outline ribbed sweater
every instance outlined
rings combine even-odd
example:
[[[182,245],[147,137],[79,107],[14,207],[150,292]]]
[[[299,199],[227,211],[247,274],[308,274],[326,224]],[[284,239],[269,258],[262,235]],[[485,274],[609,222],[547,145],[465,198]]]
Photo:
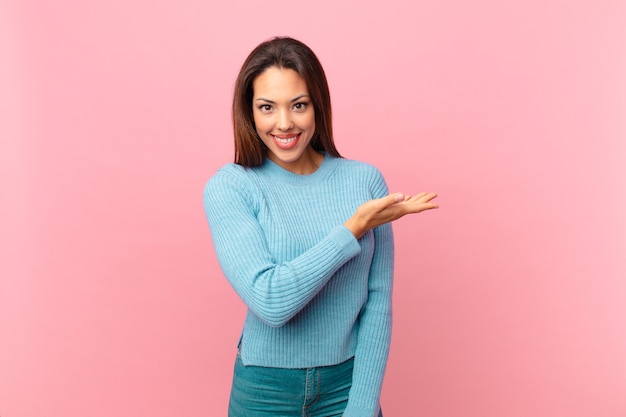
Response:
[[[353,383],[344,417],[378,417],[380,395],[389,349],[391,333],[391,303],[393,268],[393,238],[391,224],[386,224],[369,231],[357,241],[344,224],[363,202],[387,195],[388,190],[380,171],[368,164],[326,155],[320,167],[311,175],[297,175],[266,159],[260,167],[245,168],[235,164],[226,164],[208,181],[204,193],[204,206],[218,260],[225,276],[249,309],[243,327],[240,349],[243,365],[289,368],[309,368],[337,364],[354,357]]]

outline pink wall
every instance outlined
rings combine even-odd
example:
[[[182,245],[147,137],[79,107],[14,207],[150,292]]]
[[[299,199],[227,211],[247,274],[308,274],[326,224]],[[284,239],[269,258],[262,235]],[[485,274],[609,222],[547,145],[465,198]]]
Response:
[[[626,4],[622,1],[426,1],[346,2],[324,0],[301,3],[174,1],[7,1],[0,3],[0,169],[2,173],[0,303],[0,413],[1,417],[225,416],[234,350],[245,309],[219,272],[201,204],[201,190],[208,176],[233,157],[229,109],[234,75],[252,46],[273,35],[292,35],[311,45],[325,65],[333,93],[337,144],[344,155],[380,166],[394,191],[437,190],[442,209],[396,223],[398,245],[394,340],[383,396],[385,416],[463,417],[626,416],[626,76]]]

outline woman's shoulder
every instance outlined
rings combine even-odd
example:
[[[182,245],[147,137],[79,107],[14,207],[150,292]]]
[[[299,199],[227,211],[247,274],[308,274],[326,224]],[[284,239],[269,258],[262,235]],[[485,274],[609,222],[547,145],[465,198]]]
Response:
[[[217,207],[217,210],[228,210],[228,207],[239,204],[249,207],[257,207],[259,198],[258,188],[252,178],[254,169],[241,166],[234,163],[229,163],[222,166],[210,177],[206,183],[203,196],[205,208]]]
[[[244,181],[250,176],[251,172],[251,168],[247,168],[237,164],[233,163],[226,163],[217,169],[217,171],[209,178],[208,182],[235,181]]]
[[[381,171],[374,165],[370,163],[362,161],[347,159],[342,159],[339,165],[338,171],[341,172],[342,177],[342,181],[351,184],[353,187],[358,188],[364,187],[370,190],[372,198],[380,198],[388,193],[388,188],[384,177]]]
[[[218,191],[225,188],[236,188],[243,191],[251,187],[250,169],[234,163],[227,163],[219,168],[208,180],[205,186],[205,190],[211,190]]]
[[[339,158],[338,165],[340,169],[352,175],[358,176],[362,178],[364,177],[381,178],[383,177],[382,172],[374,165],[368,162],[361,161],[352,159],[343,158]]]

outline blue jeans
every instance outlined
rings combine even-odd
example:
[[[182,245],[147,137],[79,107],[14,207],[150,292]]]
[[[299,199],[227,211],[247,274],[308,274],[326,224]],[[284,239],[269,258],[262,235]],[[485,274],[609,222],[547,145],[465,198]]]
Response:
[[[348,360],[340,364],[332,366],[302,369],[273,368],[253,366],[244,366],[238,353],[235,366],[228,413],[229,417],[340,417],[346,407],[352,379],[353,359]],[[378,417],[383,417],[381,412]]]

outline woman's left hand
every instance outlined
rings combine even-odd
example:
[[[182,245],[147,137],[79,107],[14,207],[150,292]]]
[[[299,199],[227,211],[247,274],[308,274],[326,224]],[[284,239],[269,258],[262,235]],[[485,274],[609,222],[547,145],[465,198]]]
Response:
[[[400,193],[391,194],[382,198],[370,200],[358,207],[355,214],[344,224],[358,240],[366,231],[386,223],[394,221],[408,214],[414,214],[424,211],[439,208],[438,204],[432,202],[433,199],[437,197],[437,193],[430,193],[422,192],[412,196]]]

